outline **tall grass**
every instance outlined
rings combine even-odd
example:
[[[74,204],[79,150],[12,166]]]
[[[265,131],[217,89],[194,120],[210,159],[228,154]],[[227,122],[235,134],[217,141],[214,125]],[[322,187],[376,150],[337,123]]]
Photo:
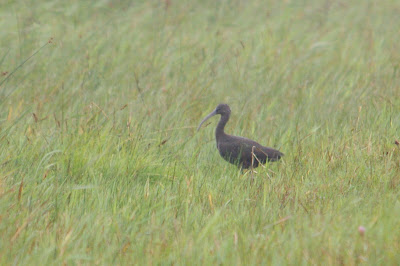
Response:
[[[93,3],[77,1],[11,1],[3,3],[0,12],[0,211],[0,265],[106,264],[348,264],[395,265],[400,262],[400,175],[400,147],[395,144],[400,128],[400,18],[398,1],[235,1],[98,1]],[[229,103],[233,112],[226,129],[229,133],[248,137],[281,150],[286,155],[281,162],[258,168],[256,174],[243,174],[234,166],[221,159],[215,147],[214,130],[216,119],[196,133],[198,122],[220,102]],[[365,227],[365,235],[358,231],[359,225]]]

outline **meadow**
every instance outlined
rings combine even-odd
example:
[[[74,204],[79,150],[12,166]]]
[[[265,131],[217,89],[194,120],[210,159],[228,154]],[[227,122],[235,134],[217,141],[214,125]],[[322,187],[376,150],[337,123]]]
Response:
[[[316,0],[284,1],[238,0],[166,1],[28,1],[2,1],[0,14],[0,265],[7,265],[258,265],[400,265],[400,147],[397,141],[400,137],[400,2],[395,0],[367,1]],[[211,119],[196,133],[197,124],[220,103],[229,103],[233,113],[226,127],[226,133],[247,137],[282,151],[285,155],[281,161],[257,168],[255,173],[244,173],[221,158],[216,148],[214,132],[218,117]]]

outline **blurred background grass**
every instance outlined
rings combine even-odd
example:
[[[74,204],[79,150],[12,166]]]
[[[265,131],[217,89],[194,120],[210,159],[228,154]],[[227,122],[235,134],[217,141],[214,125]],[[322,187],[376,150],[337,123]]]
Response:
[[[0,150],[0,264],[160,264],[233,264],[359,264],[398,264],[400,244],[399,149],[394,143],[399,131],[400,4],[396,1],[170,1],[98,1],[94,3],[78,1],[4,1],[0,10]],[[217,119],[196,134],[195,130],[202,117],[222,102],[229,103],[233,114],[225,131],[256,140],[265,145],[278,148],[286,154],[281,162],[257,170],[254,180],[220,158],[215,146],[214,129]],[[357,230],[360,225],[367,229],[362,237]]]

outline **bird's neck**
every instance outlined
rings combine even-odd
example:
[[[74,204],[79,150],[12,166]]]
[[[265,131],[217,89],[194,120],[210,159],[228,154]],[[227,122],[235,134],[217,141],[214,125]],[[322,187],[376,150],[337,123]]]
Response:
[[[226,124],[227,123],[229,119],[229,115],[221,115],[221,117],[217,126],[215,134],[216,136],[217,142],[219,138],[225,135],[224,129]]]

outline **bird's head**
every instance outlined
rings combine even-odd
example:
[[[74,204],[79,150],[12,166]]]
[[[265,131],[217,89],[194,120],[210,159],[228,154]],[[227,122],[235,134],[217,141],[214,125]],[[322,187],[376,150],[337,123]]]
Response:
[[[198,127],[197,132],[200,129],[201,125],[205,122],[210,118],[218,114],[222,116],[227,115],[229,116],[231,112],[230,107],[226,104],[219,104],[213,112],[212,112],[203,119]]]
[[[231,112],[230,107],[226,104],[220,104],[216,107],[215,112],[216,114],[225,115],[229,115]]]

